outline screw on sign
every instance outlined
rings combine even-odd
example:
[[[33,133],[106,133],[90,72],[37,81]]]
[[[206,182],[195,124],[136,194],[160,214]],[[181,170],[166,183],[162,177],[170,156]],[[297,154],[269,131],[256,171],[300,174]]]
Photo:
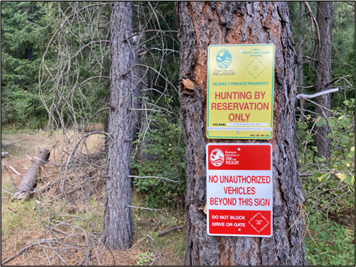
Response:
[[[208,144],[206,148],[207,176],[207,221],[208,225],[207,230],[209,235],[228,236],[252,236],[267,237],[272,235],[272,188],[273,184],[272,169],[272,149],[270,144],[230,144],[221,143],[217,144]]]

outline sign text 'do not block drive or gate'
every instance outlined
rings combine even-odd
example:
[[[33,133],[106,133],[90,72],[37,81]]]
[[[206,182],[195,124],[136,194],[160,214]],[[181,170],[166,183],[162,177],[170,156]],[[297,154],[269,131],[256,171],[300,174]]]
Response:
[[[230,236],[252,236],[267,237],[272,235],[273,198],[272,163],[272,147],[270,144],[222,143],[211,143],[206,146],[207,178],[207,231],[209,235]]]
[[[208,88],[207,111],[207,138],[232,139],[271,139],[273,126],[273,97],[274,75],[274,44],[252,44],[250,45],[213,45],[209,46],[208,57]]]

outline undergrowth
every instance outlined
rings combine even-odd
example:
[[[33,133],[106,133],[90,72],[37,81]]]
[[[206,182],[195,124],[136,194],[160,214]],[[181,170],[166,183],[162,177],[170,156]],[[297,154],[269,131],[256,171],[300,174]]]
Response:
[[[355,266],[355,241],[354,230],[334,222],[330,220],[326,220],[324,216],[320,213],[310,213],[307,234],[305,241],[306,247],[306,252],[308,264],[312,265],[331,266]]]
[[[36,204],[37,199],[33,198],[28,201],[21,202],[17,201],[11,201],[11,195],[6,192],[13,192],[14,188],[12,184],[7,184],[1,187],[7,191],[2,193],[2,235],[6,238],[11,238],[19,234],[26,229],[40,229],[41,227],[40,223],[38,220],[38,212],[33,208]]]
[[[154,262],[159,263],[159,256],[162,260],[162,264],[166,265],[169,263],[175,265],[183,265],[185,247],[186,245],[186,233],[185,228],[170,232],[164,235],[158,236],[159,232],[178,226],[185,224],[184,215],[184,211],[177,211],[176,209],[166,205],[160,205],[159,210],[154,210],[152,211],[140,209],[133,209],[134,239],[143,245],[145,252],[136,256],[136,265],[150,265],[156,256],[157,260]],[[134,206],[144,206],[145,202],[140,196],[139,194],[133,192],[132,197],[132,202]],[[156,253],[159,251],[163,251],[165,253]],[[165,255],[169,256],[168,260]]]
[[[303,192],[305,198],[306,234],[306,255],[309,265],[329,265],[338,266],[355,265],[355,228],[354,224],[355,218],[355,191],[354,187],[355,155],[354,111],[355,101],[354,98],[344,101],[345,108],[338,108],[332,111],[331,117],[327,120],[320,117],[316,118],[306,114],[304,122],[297,123],[297,136],[299,165],[299,172],[301,177]],[[331,155],[329,159],[315,157],[316,147],[313,142],[315,132],[311,130],[313,125],[319,126],[329,125],[331,130],[328,136],[331,140]]]

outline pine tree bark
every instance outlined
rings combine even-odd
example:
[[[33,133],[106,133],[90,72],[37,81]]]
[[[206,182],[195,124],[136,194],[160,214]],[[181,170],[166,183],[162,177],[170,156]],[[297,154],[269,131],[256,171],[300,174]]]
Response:
[[[321,92],[331,88],[330,81],[331,83],[331,60],[332,38],[332,29],[333,13],[332,2],[317,2],[317,15],[316,19],[319,26],[320,36],[320,46],[316,45],[315,62],[315,88],[316,92]],[[325,157],[326,159],[330,158],[331,152],[331,138],[326,136],[330,133],[330,129],[328,125],[315,128],[316,132],[314,139],[314,143],[318,150],[315,154],[316,157]],[[315,112],[325,119],[330,117],[331,101],[331,93],[316,97],[315,102],[325,108],[315,105]]]
[[[303,227],[302,204],[304,200],[297,168],[297,152],[294,109],[296,100],[296,54],[290,28],[289,13],[287,3],[283,2],[176,2],[176,12],[178,19],[178,36],[180,43],[180,79],[190,79],[194,84],[194,89],[186,88],[181,81],[179,97],[181,105],[181,118],[185,134],[187,190],[185,203],[187,232],[187,244],[186,249],[187,265],[306,265],[306,260],[303,236]],[[275,47],[275,69],[273,138],[269,140],[230,140],[206,139],[207,62],[208,46],[215,44],[254,44],[257,43],[273,43]],[[249,237],[227,237],[208,236],[207,231],[207,219],[202,209],[206,202],[206,146],[208,142],[213,143],[225,142],[236,143],[242,142],[271,143],[273,148],[273,236],[269,238]]]
[[[123,250],[131,247],[133,238],[131,207],[126,206],[131,204],[131,194],[130,190],[131,178],[129,177],[130,169],[131,131],[130,116],[132,104],[132,92],[130,91],[132,83],[132,72],[127,73],[133,65],[132,42],[125,39],[132,34],[132,2],[113,2],[111,18],[111,42],[110,46],[111,54],[110,81],[110,93],[109,132],[107,173],[110,177],[106,180],[106,192],[103,231],[103,242],[112,249],[118,249]]]

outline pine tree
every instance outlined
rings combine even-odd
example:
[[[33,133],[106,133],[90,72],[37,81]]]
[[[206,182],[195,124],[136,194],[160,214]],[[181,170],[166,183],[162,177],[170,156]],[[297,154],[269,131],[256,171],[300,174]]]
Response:
[[[38,72],[44,45],[48,38],[46,34],[50,31],[51,27],[44,29],[41,27],[47,24],[45,14],[41,9],[38,3],[32,2],[4,2],[2,5],[2,25],[1,29],[2,43],[2,69],[2,123],[11,122],[26,122],[28,127],[37,127],[46,120],[47,114],[38,96]]]
[[[185,136],[186,150],[186,165],[187,185],[186,206],[187,242],[186,246],[187,264],[196,266],[203,265],[306,265],[304,243],[302,209],[303,197],[297,167],[297,151],[294,110],[296,98],[296,75],[294,42],[291,34],[288,7],[286,2],[176,2],[176,11],[178,22],[180,46],[180,80],[189,79],[194,86],[187,88],[181,82],[179,96],[182,113],[181,118]],[[257,43],[273,43],[275,47],[274,112],[273,137],[269,142],[273,147],[273,236],[269,238],[247,237],[213,236],[207,234],[207,219],[203,211],[206,201],[206,144],[212,141],[234,143],[242,142],[234,140],[210,140],[206,139],[207,59],[208,46],[215,44],[255,44]]]

